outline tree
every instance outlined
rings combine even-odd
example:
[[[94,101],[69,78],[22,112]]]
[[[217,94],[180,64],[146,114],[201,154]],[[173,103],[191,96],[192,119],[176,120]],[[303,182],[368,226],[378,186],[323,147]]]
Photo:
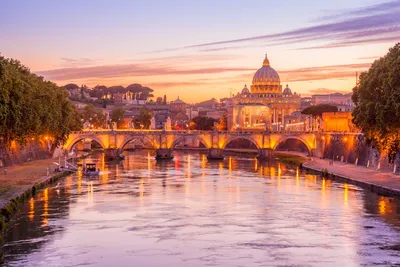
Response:
[[[361,129],[369,143],[377,147],[380,152],[388,153],[389,161],[393,162],[396,154],[400,147],[400,43],[397,43],[385,56],[374,62],[368,71],[364,72],[360,75],[359,84],[353,90],[353,94],[352,99],[355,104],[355,108],[353,111],[353,122],[357,127]]]
[[[226,131],[227,129],[227,114],[225,113],[220,119],[218,122],[217,126],[217,130],[220,131]]]
[[[191,129],[202,130],[212,130],[214,127],[214,122],[216,122],[216,120],[210,117],[206,117],[198,116],[196,118],[195,116],[189,124],[191,127]]]
[[[320,105],[311,106],[304,109],[301,113],[307,115],[311,115],[315,117],[322,117],[322,113],[327,112],[337,112],[338,110],[337,106],[335,106],[327,104],[318,104]]]
[[[76,84],[71,84],[73,83],[69,84],[68,84],[64,86],[67,90],[72,90],[81,88]]]
[[[89,122],[94,126],[92,127],[98,128],[103,127],[104,124],[106,119],[106,115],[100,110],[96,109],[92,104],[89,104],[85,106],[83,110],[82,115],[83,122]]]
[[[117,123],[117,127],[119,128],[123,127],[124,119],[125,110],[121,108],[115,108],[112,110],[112,114],[111,119],[112,121]]]
[[[45,80],[41,77],[34,74],[17,60],[4,58],[0,55],[0,141],[3,147],[9,147],[13,140],[23,145],[30,139],[35,137],[40,138],[44,136],[50,136],[52,141],[52,146],[53,150],[59,143],[65,141],[71,131],[81,129],[81,125],[80,118],[71,102],[67,98],[68,93],[64,87],[62,88],[51,82]]]
[[[140,128],[149,129],[150,127],[152,115],[151,111],[145,108],[142,108],[141,107],[139,116],[134,118],[132,121],[134,123],[135,127],[136,128]]]

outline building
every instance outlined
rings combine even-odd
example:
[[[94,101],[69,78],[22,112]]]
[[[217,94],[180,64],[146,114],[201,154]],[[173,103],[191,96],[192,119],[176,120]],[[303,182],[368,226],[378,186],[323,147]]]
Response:
[[[186,112],[186,108],[187,104],[183,101],[179,99],[179,95],[178,98],[175,100],[170,102],[170,111],[173,113],[181,113],[185,114]]]
[[[151,102],[147,103],[145,107],[151,111],[153,115],[155,122],[155,128],[158,129],[163,129],[168,117],[170,116],[169,106],[163,102],[160,103],[158,102],[149,103]]]
[[[326,112],[322,114],[322,130],[326,132],[359,132],[359,131],[354,125],[352,122],[352,116],[351,112]]]
[[[178,95],[178,98],[170,103],[169,108],[170,106],[170,110],[171,116],[170,116],[172,124],[174,128],[180,128],[180,129],[184,128],[189,121],[188,117],[186,114],[186,109],[187,105],[184,101],[180,100]]]
[[[354,105],[351,98],[352,97],[352,93],[343,94],[341,93],[335,93],[331,94],[318,94],[312,95],[311,100],[311,105],[328,104],[340,106],[354,106]]]
[[[225,110],[227,109],[217,109],[213,110],[207,111],[206,116],[209,117],[214,118],[212,119],[218,120],[225,115],[227,111]]]
[[[191,120],[196,117],[199,116],[199,108],[197,107],[195,107],[191,105],[191,106],[186,107],[186,116],[187,116],[189,120]]]
[[[291,89],[287,85],[283,92],[278,73],[271,67],[268,57],[266,55],[261,68],[255,73],[250,90],[245,86],[242,91],[233,97],[232,106],[228,108],[228,130],[246,129],[257,130],[264,130],[267,128],[274,131],[281,130],[285,115],[289,115],[296,111],[299,111],[301,107],[301,96],[296,93],[292,93]]]

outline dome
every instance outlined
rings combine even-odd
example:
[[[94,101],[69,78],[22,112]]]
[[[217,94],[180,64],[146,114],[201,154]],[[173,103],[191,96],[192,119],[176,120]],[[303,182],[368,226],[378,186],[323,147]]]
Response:
[[[258,70],[257,71],[253,77],[253,81],[252,84],[255,85],[280,85],[280,78],[278,74],[270,65],[267,55],[266,54],[263,64],[263,66]]]
[[[185,102],[179,99],[179,95],[178,98],[175,100],[170,103],[172,104],[187,104]]]
[[[288,86],[287,84],[286,87],[283,91],[283,95],[292,95],[292,91],[291,90]]]
[[[242,89],[241,93],[244,94],[250,94],[250,92],[248,88],[247,89],[247,85],[244,85],[246,86]]]

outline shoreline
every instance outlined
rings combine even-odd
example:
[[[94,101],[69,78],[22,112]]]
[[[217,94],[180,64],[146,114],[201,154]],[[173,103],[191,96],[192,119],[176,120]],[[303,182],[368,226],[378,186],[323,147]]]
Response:
[[[400,198],[400,189],[395,186],[395,183],[400,185],[400,177],[396,175],[375,170],[364,167],[336,162],[333,165],[325,166],[315,161],[323,161],[313,158],[312,160],[302,164],[301,168],[307,171],[324,176],[329,179],[343,183],[346,183],[358,186],[364,189],[385,196]],[[351,174],[346,174],[344,167],[355,173]],[[325,159],[324,161],[329,164]]]
[[[30,198],[34,196],[40,190],[47,186],[56,182],[62,178],[69,175],[73,173],[73,171],[67,170],[62,172],[51,174],[53,175],[43,177],[38,181],[35,182],[30,188],[21,190],[19,192],[15,192],[12,197],[5,201],[5,204],[0,207],[0,266],[3,262],[3,252],[2,248],[4,243],[3,236],[4,233],[7,229],[14,216],[18,211],[20,207],[20,205]]]

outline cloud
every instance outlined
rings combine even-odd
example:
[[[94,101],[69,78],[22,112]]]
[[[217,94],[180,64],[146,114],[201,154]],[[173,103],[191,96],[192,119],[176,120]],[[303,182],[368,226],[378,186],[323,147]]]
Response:
[[[349,64],[335,65],[323,66],[304,68],[300,68],[288,70],[278,71],[282,81],[289,82],[312,81],[320,80],[337,79],[342,79],[351,77],[355,77],[357,71],[363,71],[370,67],[371,63],[362,63],[358,64]]]
[[[83,58],[73,59],[75,58],[62,57],[61,60],[62,61],[61,66],[68,67],[75,67],[92,65],[100,63],[99,62],[99,61],[87,58]]]
[[[400,34],[400,0],[396,0],[360,8],[342,11],[336,14],[323,17],[315,21],[316,25],[291,30],[286,32],[249,37],[190,45],[179,48],[164,49],[156,52],[161,52],[191,49],[198,49],[202,52],[210,52],[232,50],[255,46],[255,43],[266,45],[286,45],[302,43],[313,41],[327,41],[336,43],[330,43],[316,47],[310,47],[310,49],[332,48],[357,44],[380,43],[398,41]]]
[[[174,75],[194,75],[237,72],[255,71],[254,68],[238,67],[215,67],[193,68],[189,68],[181,66],[172,66],[141,64],[120,64],[118,65],[110,65],[86,67],[63,68],[43,71],[39,71],[38,74],[43,76],[47,79],[58,81],[74,80],[78,79],[101,78],[126,77]]]
[[[216,54],[180,54],[182,55],[177,55],[158,57],[147,57],[143,59],[139,57],[135,59],[126,60],[124,61],[130,62],[134,62],[144,64],[162,64],[166,65],[189,64],[194,64],[198,65],[200,63],[209,63],[217,61],[223,61],[237,59],[242,57],[238,55]]]
[[[386,37],[374,38],[369,38],[357,40],[338,42],[336,42],[324,45],[308,47],[298,48],[295,50],[306,50],[321,49],[334,48],[350,46],[365,44],[370,44],[388,42],[396,42],[400,40],[400,33],[399,35]]]
[[[315,88],[317,89],[312,89],[308,90],[308,93],[311,94],[328,94],[339,93],[346,94],[352,92],[348,90],[341,90],[325,88]]]
[[[328,20],[337,19],[341,17],[348,16],[362,16],[372,14],[381,13],[385,13],[396,9],[400,9],[400,0],[393,0],[395,1],[390,1],[369,6],[348,10],[337,12],[336,14],[324,16],[318,19],[317,21],[320,20]]]

